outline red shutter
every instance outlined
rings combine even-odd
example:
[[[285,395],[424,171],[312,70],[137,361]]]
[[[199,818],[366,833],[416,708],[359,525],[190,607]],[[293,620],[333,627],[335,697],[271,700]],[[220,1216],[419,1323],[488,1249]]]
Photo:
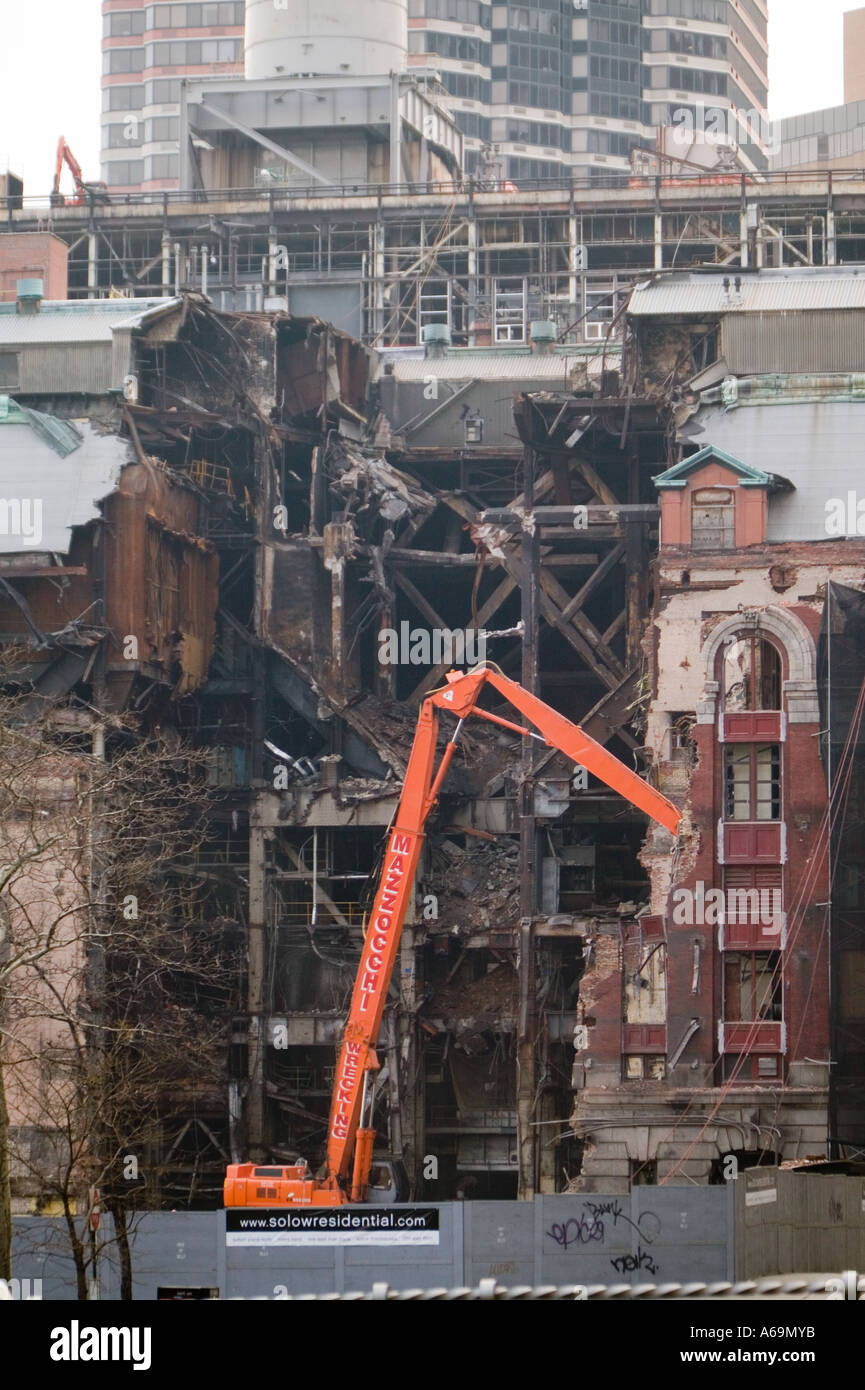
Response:
[[[775,950],[782,948],[784,921],[782,887],[783,872],[780,866],[729,866],[724,873],[724,920],[723,949],[734,951]]]
[[[722,862],[727,865],[781,864],[785,862],[785,842],[783,822],[725,822],[722,827],[723,845]]]
[[[738,1022],[734,1023],[724,1022],[722,1026],[723,1052],[747,1052],[753,1054],[781,1053],[785,1051],[784,1023],[778,1022],[762,1022],[758,1023]]]
[[[664,918],[660,915],[650,916],[646,915],[624,925],[624,938],[626,942],[634,942],[642,940],[644,942],[658,942],[666,939]]]
[[[784,738],[782,713],[778,712],[758,711],[738,711],[725,713],[723,717],[721,743],[781,743]]]
[[[624,1024],[624,1052],[629,1053],[643,1053],[666,1054],[666,1026],[662,1024]]]

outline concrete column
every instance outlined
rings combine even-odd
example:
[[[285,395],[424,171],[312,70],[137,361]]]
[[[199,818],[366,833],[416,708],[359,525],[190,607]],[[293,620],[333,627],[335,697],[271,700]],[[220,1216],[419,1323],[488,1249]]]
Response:
[[[193,189],[193,168],[188,111],[186,80],[181,80],[181,98],[179,112],[179,186],[181,190],[187,191]]]
[[[277,239],[278,235],[276,226],[269,226],[268,231],[268,242],[267,273],[268,277],[267,292],[268,297],[276,296],[277,291],[277,283],[278,243]]]
[[[579,220],[576,215],[571,214],[568,219],[568,278],[569,322],[573,323],[580,315],[582,311],[580,304],[580,274],[585,272],[585,266],[582,265],[578,239],[579,233]]]
[[[99,298],[98,265],[98,235],[92,228],[88,235],[88,299]]]
[[[378,220],[373,230],[374,239],[372,300],[373,306],[373,338],[377,345],[384,346],[382,341],[385,325],[384,281],[385,273],[385,233],[383,221]]]
[[[161,246],[162,262],[162,294],[169,297],[172,292],[172,274],[171,267],[172,245],[167,229],[163,234]]]
[[[469,324],[468,347],[476,347],[476,325],[479,297],[478,270],[477,237],[478,228],[476,219],[472,210],[469,215],[467,231],[468,248],[467,253],[467,269],[469,302],[468,306]]]
[[[389,176],[391,184],[398,184],[403,182],[401,163],[401,143],[400,78],[399,73],[395,72],[391,74],[390,131],[390,168]]]
[[[266,1157],[265,1142],[265,1053],[266,1046],[265,985],[266,935],[265,910],[265,842],[263,829],[255,823],[257,808],[253,804],[249,840],[248,953],[247,1012],[248,1016],[248,1089],[246,1110],[248,1155],[251,1162],[261,1161]]]
[[[519,1011],[517,1045],[517,1142],[519,1167],[518,1194],[519,1200],[533,1200],[536,1188],[536,1135],[534,1106],[536,1090],[535,1040],[536,1028],[535,942],[533,918],[536,910],[538,870],[537,838],[532,774],[534,763],[534,740],[525,737],[522,750],[520,804],[520,940],[518,962]],[[539,550],[533,515],[535,460],[534,450],[527,446],[524,452],[524,489],[525,517],[523,527],[521,564],[522,616],[524,627],[521,681],[523,688],[531,693],[538,693],[538,580]]]
[[[339,690],[344,691],[346,682],[345,661],[345,558],[341,554],[331,568],[331,652],[332,674]],[[330,526],[325,526],[326,537]]]
[[[826,264],[834,267],[837,263],[836,219],[834,209],[830,207],[827,209],[826,218]]]
[[[749,231],[747,210],[743,209],[740,213],[740,226],[739,230],[740,248],[740,263],[742,268],[747,268],[749,265]]]
[[[661,212],[655,212],[654,217],[654,269],[663,269],[663,218]]]

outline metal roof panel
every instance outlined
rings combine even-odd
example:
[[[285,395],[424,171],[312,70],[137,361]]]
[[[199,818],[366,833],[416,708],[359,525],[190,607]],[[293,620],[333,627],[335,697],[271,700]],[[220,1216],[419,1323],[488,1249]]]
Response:
[[[865,271],[851,269],[846,271],[789,273],[769,271],[738,276],[733,269],[726,275],[699,274],[662,278],[636,286],[627,309],[631,316],[725,315],[742,313],[865,309]]]
[[[536,353],[492,355],[468,352],[456,356],[400,358],[389,364],[393,379],[405,382],[423,382],[432,377],[443,380],[469,381],[546,382],[554,389],[567,388],[573,376],[582,376],[587,367],[590,375],[600,375],[602,355],[572,355]],[[618,358],[614,348],[607,356],[608,364]],[[386,374],[381,365],[377,374],[379,378]]]
[[[111,342],[115,329],[135,329],[143,327],[149,319],[177,306],[183,301],[175,298],[126,300],[116,299],[88,301],[44,301],[36,313],[20,314],[16,303],[0,303],[0,345],[9,346],[65,342]]]

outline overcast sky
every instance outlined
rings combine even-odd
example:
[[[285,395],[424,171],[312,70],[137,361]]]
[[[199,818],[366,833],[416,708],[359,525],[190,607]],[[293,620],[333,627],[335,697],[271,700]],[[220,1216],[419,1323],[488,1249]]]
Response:
[[[3,15],[3,39],[0,45],[0,169],[10,168],[23,174],[26,193],[46,194],[51,186],[57,139],[63,133],[90,179],[99,177],[99,147],[101,6],[98,0],[20,0],[13,4],[1,2]],[[861,7],[862,0],[770,0],[770,110],[774,119],[843,102],[843,12]]]

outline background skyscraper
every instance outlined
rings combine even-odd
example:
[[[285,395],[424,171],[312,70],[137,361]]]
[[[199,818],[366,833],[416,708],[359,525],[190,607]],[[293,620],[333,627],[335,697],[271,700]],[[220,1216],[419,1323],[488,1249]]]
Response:
[[[655,146],[657,129],[681,119],[682,110],[706,107],[732,113],[729,125],[746,161],[759,169],[767,164],[768,16],[766,0],[522,0],[518,3],[487,5],[478,0],[408,0],[410,63],[436,65],[449,92],[452,107],[472,149],[487,141],[498,147],[506,178],[554,177],[565,169],[592,175],[627,169],[634,145]],[[740,113],[758,112],[760,120],[742,120]]]
[[[176,187],[179,173],[179,119],[180,79],[186,75],[202,76],[243,72],[244,0],[217,0],[213,3],[144,3],[139,0],[103,0],[103,59],[102,176],[114,190]]]
[[[477,168],[485,145],[506,179],[554,178],[570,172],[596,177],[627,170],[634,146],[654,147],[659,128],[682,120],[682,112],[693,111],[699,124],[702,108],[723,112],[747,165],[766,167],[767,0],[522,0],[517,4],[489,4],[481,0],[408,0],[409,68],[437,70],[448,93],[448,103],[466,137],[468,169]],[[103,51],[103,177],[115,189],[176,187],[179,83],[183,76],[243,74],[243,0],[222,0],[218,3],[158,4],[105,0]]]

